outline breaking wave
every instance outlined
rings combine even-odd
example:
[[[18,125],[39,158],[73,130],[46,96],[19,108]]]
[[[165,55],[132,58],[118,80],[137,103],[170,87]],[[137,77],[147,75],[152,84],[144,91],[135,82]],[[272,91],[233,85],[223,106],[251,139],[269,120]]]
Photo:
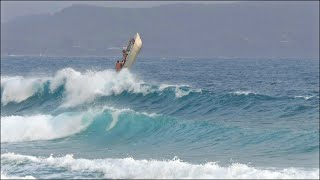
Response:
[[[47,140],[60,138],[68,136],[73,134],[79,132],[87,127],[91,122],[93,118],[92,114],[86,113],[64,113],[57,116],[45,115],[23,116],[9,116],[1,117],[1,142],[18,142],[22,141],[43,140]]]
[[[59,176],[59,173],[63,173],[65,171],[70,171],[74,174],[84,174],[96,178],[103,178],[130,179],[134,178],[151,179],[162,178],[187,179],[192,178],[211,179],[216,178],[231,179],[245,179],[260,178],[265,179],[269,178],[280,179],[300,179],[304,178],[311,179],[319,179],[319,169],[307,169],[289,168],[281,169],[252,167],[244,164],[234,163],[226,167],[221,166],[214,162],[209,162],[202,164],[193,164],[182,161],[176,157],[171,160],[149,160],[145,159],[139,160],[128,157],[129,158],[117,159],[110,158],[104,159],[92,159],[76,158],[71,154],[59,157],[49,156],[51,157],[39,157],[23,155],[12,153],[1,154],[1,159],[2,163],[19,163],[22,169],[26,169],[33,168],[34,172],[24,172],[29,173],[33,176],[37,177],[36,170],[49,166],[53,169],[66,168],[57,172],[56,176],[61,178],[63,175]],[[101,177],[96,177],[96,174],[101,174]],[[42,179],[46,177],[38,177]]]
[[[142,116],[152,118],[159,116],[158,114],[152,113],[151,114],[144,112],[136,112],[128,108],[126,109],[117,109],[113,107],[106,107],[106,106],[98,110],[90,110],[83,112],[64,112],[55,116],[51,115],[46,115],[20,116],[7,116],[1,117],[1,142],[20,142],[25,141],[46,140],[50,140],[62,138],[70,136],[86,130],[90,126],[94,120],[97,120],[97,117],[102,116],[100,117],[108,123],[105,126],[105,130],[108,131],[115,127],[118,121],[119,117],[121,113],[125,115],[127,113],[134,115],[138,119]]]
[[[19,76],[13,77],[1,77],[1,104],[4,106],[11,102],[19,103],[24,101],[33,96],[51,95],[57,92],[63,88],[62,94],[64,98],[62,107],[71,107],[94,101],[98,97],[117,95],[126,92],[136,94],[142,94],[144,95],[155,92],[160,92],[169,88],[174,88],[175,96],[178,98],[188,95],[192,91],[197,92],[201,92],[201,90],[191,90],[189,86],[181,85],[161,85],[158,87],[153,85],[147,84],[125,69],[118,73],[112,70],[98,71],[87,71],[82,73],[71,68],[67,68],[59,71],[52,77],[37,78],[33,77],[27,78]]]

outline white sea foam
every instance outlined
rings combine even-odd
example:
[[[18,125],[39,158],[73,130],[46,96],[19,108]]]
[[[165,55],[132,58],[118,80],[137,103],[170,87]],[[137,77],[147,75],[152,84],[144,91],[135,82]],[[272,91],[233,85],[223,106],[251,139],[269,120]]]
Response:
[[[122,111],[115,111],[111,113],[112,115],[112,121],[108,128],[105,130],[107,131],[111,130],[116,124],[118,122],[119,116],[121,112]]]
[[[1,142],[18,142],[22,141],[43,140],[47,140],[65,137],[79,132],[84,129],[92,122],[93,118],[93,113],[88,112],[84,113],[64,113],[57,116],[45,115],[21,116],[9,116],[1,117]]]
[[[240,179],[286,179],[302,178],[309,179],[319,179],[319,168],[310,169],[288,168],[283,169],[267,168],[259,168],[253,167],[243,164],[235,163],[227,167],[219,166],[218,164],[211,162],[203,164],[192,164],[187,162],[183,162],[177,158],[170,160],[136,160],[132,158],[116,159],[88,159],[74,158],[73,155],[68,155],[60,157],[55,157],[51,156],[47,158],[15,154],[16,153],[6,153],[1,155],[1,161],[25,162],[29,164],[34,163],[38,166],[51,166],[51,168],[60,167],[66,168],[70,171],[73,171],[81,173],[102,173],[105,178],[148,178],[146,179],[165,178],[188,179],[205,178],[216,179],[214,178],[225,179],[231,178]]]
[[[315,96],[293,96],[296,98],[302,98],[306,100],[313,98]]]
[[[18,177],[20,176],[9,176],[4,173],[1,172],[1,179],[37,179],[32,176]]]
[[[236,92],[232,92],[232,94],[239,95],[245,95],[254,94],[254,95],[257,93],[250,91],[234,91]]]
[[[124,112],[128,112],[133,113],[138,115],[142,115],[147,116],[152,118],[160,115],[156,114],[157,113],[138,112],[137,112],[129,108],[118,109],[111,106],[105,106],[102,109],[103,111],[107,110],[111,111],[112,119],[112,121],[108,127],[106,127],[106,131],[108,131],[115,127],[115,126],[117,123],[119,119],[120,114]]]
[[[175,85],[163,84],[162,83],[159,87],[159,91],[163,91],[165,89],[169,87],[175,87]]]
[[[159,116],[161,114],[154,113],[142,112],[138,112],[133,110],[129,108],[121,108],[123,109],[116,108],[112,106],[104,106],[100,109],[102,109],[102,111],[108,110],[112,112],[119,112],[119,114],[123,112],[130,112],[134,113],[138,115],[142,115],[141,114],[146,116],[153,117]]]
[[[183,90],[178,87],[176,87],[175,90],[175,94],[176,98],[180,98],[187,95],[192,91],[190,90],[186,90],[188,91],[184,90]]]
[[[57,87],[61,86],[63,83],[65,86],[65,93],[66,97],[65,102],[63,105],[65,107],[75,106],[87,102],[92,102],[96,97],[100,96],[104,96],[117,95],[125,91],[136,93],[148,94],[151,88],[142,85],[144,82],[137,79],[129,71],[125,69],[118,73],[112,70],[98,71],[99,72],[92,71],[88,71],[84,73],[79,72],[74,70],[70,68],[66,68],[57,72],[51,83],[50,87],[51,91],[55,91]]]
[[[167,88],[175,88],[175,96],[176,98],[180,98],[184,96],[186,96],[190,94],[190,92],[196,92],[200,93],[203,91],[200,89],[190,89],[190,86],[188,85],[175,85],[165,84],[161,84],[158,89],[160,91],[162,91]],[[182,87],[188,87],[188,90],[183,89]]]
[[[158,91],[162,91],[167,88],[171,87],[176,88],[176,87],[181,88],[182,87],[186,87],[190,88],[190,86],[186,84],[173,85],[171,84],[161,84],[158,89],[160,90]]]

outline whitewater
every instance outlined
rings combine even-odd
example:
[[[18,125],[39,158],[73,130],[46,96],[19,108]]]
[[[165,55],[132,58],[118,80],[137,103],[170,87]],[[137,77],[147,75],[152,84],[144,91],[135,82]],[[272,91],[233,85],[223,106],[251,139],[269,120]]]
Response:
[[[159,58],[141,58],[131,71],[123,70],[118,74],[113,70],[115,58],[89,57],[64,57],[2,56],[1,61],[1,178],[24,179],[51,178],[207,178],[273,178],[277,179],[298,178],[319,179],[319,60],[299,59],[247,59]]]

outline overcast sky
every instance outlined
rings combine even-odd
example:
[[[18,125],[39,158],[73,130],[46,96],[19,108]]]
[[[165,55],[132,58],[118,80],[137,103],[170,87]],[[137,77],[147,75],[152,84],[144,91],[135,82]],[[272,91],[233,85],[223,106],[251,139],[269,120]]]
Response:
[[[230,1],[196,1],[192,2],[188,1],[149,1],[151,2],[143,1],[123,1],[125,2],[117,1],[1,1],[1,22],[4,22],[16,17],[25,15],[36,14],[52,13],[60,10],[73,4],[87,4],[100,6],[111,7],[137,8],[138,7],[150,7],[162,5],[166,4],[185,3],[211,3],[209,4],[218,3],[235,3]]]

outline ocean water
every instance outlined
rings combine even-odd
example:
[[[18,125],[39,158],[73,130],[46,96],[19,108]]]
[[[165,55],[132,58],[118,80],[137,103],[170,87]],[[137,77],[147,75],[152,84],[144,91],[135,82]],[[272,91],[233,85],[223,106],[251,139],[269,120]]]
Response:
[[[319,178],[319,61],[304,59],[266,59],[214,58],[210,59],[196,58],[139,58],[131,71],[124,70],[119,73],[114,72],[115,57],[55,57],[3,56],[1,60],[1,178],[315,178]]]

